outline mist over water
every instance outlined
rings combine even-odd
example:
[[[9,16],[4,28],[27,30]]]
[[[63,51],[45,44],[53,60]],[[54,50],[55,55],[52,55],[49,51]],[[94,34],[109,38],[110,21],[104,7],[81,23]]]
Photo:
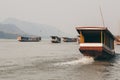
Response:
[[[51,40],[44,40],[40,42],[25,43],[19,42],[15,40],[0,40],[0,80],[119,80],[120,73],[120,67],[119,69],[120,63],[120,54],[119,56],[120,49],[119,51],[120,46],[115,46],[117,55],[116,56],[113,60],[109,61],[93,61],[95,60],[91,57],[85,57],[81,54],[80,53],[78,49],[79,49],[79,45],[76,43],[65,43],[63,42],[59,44],[53,44],[49,41]]]

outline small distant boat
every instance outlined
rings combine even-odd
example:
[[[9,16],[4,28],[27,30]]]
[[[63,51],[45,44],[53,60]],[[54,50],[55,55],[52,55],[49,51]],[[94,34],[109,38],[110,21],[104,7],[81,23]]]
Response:
[[[53,43],[60,43],[61,42],[61,38],[57,36],[51,36],[52,40],[50,41]]]
[[[39,42],[41,39],[41,37],[26,37],[21,36],[17,37],[17,40],[21,42]]]
[[[73,38],[63,37],[63,41],[66,42],[77,42],[77,38]]]
[[[120,41],[115,41],[116,46],[117,45],[120,45]]]
[[[80,36],[80,47],[79,49],[81,53],[85,56],[90,56],[95,58],[93,59],[109,59],[115,55],[114,44],[115,37],[113,35],[106,27],[76,27],[76,29]]]
[[[80,36],[78,34],[77,39],[78,44],[80,44]]]
[[[116,45],[120,45],[120,36],[116,36],[115,43]]]

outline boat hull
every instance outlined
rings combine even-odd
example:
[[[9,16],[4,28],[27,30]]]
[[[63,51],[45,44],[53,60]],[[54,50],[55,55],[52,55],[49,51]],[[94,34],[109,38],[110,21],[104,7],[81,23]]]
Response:
[[[81,53],[85,56],[95,57],[93,58],[95,59],[108,59],[112,58],[115,54],[115,52],[111,50],[109,50],[106,46],[100,45],[102,46],[81,46],[79,49]]]
[[[20,42],[39,42],[41,40],[17,40]]]
[[[53,43],[60,43],[60,41],[50,41]]]

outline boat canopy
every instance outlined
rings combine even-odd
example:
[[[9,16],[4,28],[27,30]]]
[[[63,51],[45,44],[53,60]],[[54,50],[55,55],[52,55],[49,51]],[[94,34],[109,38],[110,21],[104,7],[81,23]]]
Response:
[[[89,27],[91,26],[87,27],[88,26],[84,27],[82,26],[80,27],[76,27],[77,32],[80,34],[81,31],[84,32],[88,33],[91,32],[95,33],[96,31],[96,33],[100,31],[105,31],[106,33],[107,34],[114,39],[115,39],[114,35],[106,28],[108,27]]]
[[[112,49],[114,48],[114,42],[115,38],[113,34],[105,27],[76,27],[76,29],[80,35],[80,43],[102,43],[108,47]]]

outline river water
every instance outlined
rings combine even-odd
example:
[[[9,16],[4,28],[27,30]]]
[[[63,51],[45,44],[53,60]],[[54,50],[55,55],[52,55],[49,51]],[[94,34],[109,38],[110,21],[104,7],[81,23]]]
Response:
[[[116,53],[116,57],[114,58],[110,61],[95,61],[91,58],[85,57],[81,55],[78,49],[79,49],[79,45],[76,43],[75,42],[71,43],[64,43],[64,42],[56,44],[51,43],[50,40],[43,40],[40,42],[19,42],[15,40],[7,40],[1,39],[0,42],[0,80],[120,80],[120,46],[116,45],[115,47]]]

